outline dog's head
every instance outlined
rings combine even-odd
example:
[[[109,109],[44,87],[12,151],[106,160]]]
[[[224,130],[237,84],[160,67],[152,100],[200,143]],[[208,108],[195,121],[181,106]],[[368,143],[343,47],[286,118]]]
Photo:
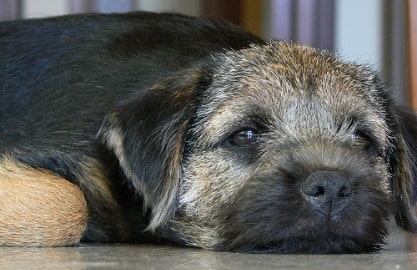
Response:
[[[374,250],[382,245],[387,232],[386,224],[392,215],[404,229],[417,232],[417,224],[414,206],[417,194],[417,140],[417,121],[415,115],[394,105],[378,76],[367,67],[339,61],[333,55],[306,47],[279,42],[218,55],[205,66],[185,71],[164,81],[145,92],[140,93],[108,115],[101,133],[106,144],[114,151],[126,175],[152,212],[152,218],[149,228],[164,236],[191,245],[220,250],[230,250],[286,252],[361,252]]]

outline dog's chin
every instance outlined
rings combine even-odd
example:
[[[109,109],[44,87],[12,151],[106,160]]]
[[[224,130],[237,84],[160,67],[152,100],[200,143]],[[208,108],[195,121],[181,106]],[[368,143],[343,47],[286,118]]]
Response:
[[[296,238],[284,240],[277,242],[273,242],[265,246],[256,247],[248,249],[235,250],[238,252],[252,253],[273,254],[338,254],[361,253],[365,253],[374,252],[382,249],[384,243],[358,243],[357,239],[332,237],[325,236],[322,238],[313,238],[309,239],[305,238]]]
[[[378,251],[384,247],[388,233],[388,226],[390,219],[389,206],[379,211],[371,211],[366,214],[359,211],[345,213],[332,218],[326,218],[321,215],[306,215],[301,218],[296,215],[285,214],[286,220],[276,218],[279,211],[268,216],[262,214],[254,219],[254,215],[241,215],[242,211],[234,211],[235,215],[229,221],[233,223],[224,223],[217,232],[223,232],[219,242],[213,241],[199,242],[195,240],[210,240],[210,235],[203,233],[211,231],[201,226],[201,231],[195,231],[196,235],[185,235],[181,233],[183,224],[191,224],[183,221],[175,223],[178,227],[173,226],[164,230],[164,237],[176,243],[189,246],[200,247],[221,251],[230,252],[255,253],[302,254],[329,254],[366,253]],[[202,235],[206,237],[197,238]]]
[[[262,228],[251,228],[247,227],[243,230],[236,230],[228,235],[230,239],[225,241],[220,249],[238,252],[255,253],[319,254],[362,253],[374,252],[383,248],[386,243],[388,231],[389,215],[382,216],[383,212],[378,216],[374,216],[368,215],[358,216],[354,219],[345,216],[338,219],[324,219],[319,216],[312,217],[302,220],[292,219],[290,223],[284,223],[274,219],[262,221]]]
[[[329,254],[352,253],[366,253],[378,251],[384,247],[388,233],[385,222],[374,226],[372,231],[368,231],[364,237],[363,232],[355,231],[355,228],[345,228],[342,230],[339,228],[331,228],[325,225],[319,227],[311,228],[304,233],[291,235],[285,237],[275,238],[273,232],[268,236],[246,242],[241,242],[241,245],[236,245],[231,249],[236,252],[257,253],[276,253],[299,254]]]
[[[317,235],[308,237],[306,236],[295,236],[280,240],[273,241],[265,244],[256,245],[256,244],[251,247],[243,247],[235,249],[236,252],[255,253],[302,254],[332,254],[365,253],[374,252],[382,249],[385,243],[385,235],[378,235],[379,239],[378,241],[365,242],[361,239],[350,236],[324,234],[322,235]]]

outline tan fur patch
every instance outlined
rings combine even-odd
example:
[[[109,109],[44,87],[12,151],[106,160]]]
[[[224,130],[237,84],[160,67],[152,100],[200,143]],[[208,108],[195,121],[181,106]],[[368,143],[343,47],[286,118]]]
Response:
[[[78,243],[86,227],[88,214],[86,202],[80,189],[75,185],[66,180],[47,171],[33,168],[20,164],[9,158],[4,158],[0,162],[0,245],[11,246],[55,246],[70,245]]]

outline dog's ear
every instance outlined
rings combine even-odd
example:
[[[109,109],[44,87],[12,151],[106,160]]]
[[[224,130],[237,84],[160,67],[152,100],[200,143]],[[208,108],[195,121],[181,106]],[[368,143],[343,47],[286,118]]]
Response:
[[[417,117],[415,113],[407,108],[397,107],[396,110],[397,127],[398,133],[395,135],[397,148],[394,154],[393,161],[397,165],[391,166],[394,168],[392,186],[396,209],[396,222],[405,229],[412,232],[417,232],[417,211],[416,207],[417,197]]]
[[[144,91],[140,91],[131,99],[111,111],[106,117],[98,136],[116,156],[124,173],[136,191],[143,196],[144,203],[151,211],[151,219],[148,229],[153,231],[166,222],[175,212],[182,164],[182,157],[187,129],[199,100],[199,93],[207,82],[201,69],[188,70],[182,75],[176,75],[161,82]]]

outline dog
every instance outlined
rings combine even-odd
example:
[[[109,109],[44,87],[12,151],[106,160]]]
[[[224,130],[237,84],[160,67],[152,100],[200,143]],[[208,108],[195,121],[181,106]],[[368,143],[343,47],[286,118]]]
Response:
[[[281,253],[354,253],[375,251],[383,247],[388,232],[387,225],[392,218],[405,230],[417,232],[416,205],[417,195],[417,117],[411,110],[395,104],[379,75],[367,66],[340,60],[334,54],[305,46],[278,41],[267,42],[236,26],[227,23],[172,14],[136,12],[125,14],[94,14],[2,22],[0,30],[0,246],[60,246],[88,242],[170,243],[222,251]]]

